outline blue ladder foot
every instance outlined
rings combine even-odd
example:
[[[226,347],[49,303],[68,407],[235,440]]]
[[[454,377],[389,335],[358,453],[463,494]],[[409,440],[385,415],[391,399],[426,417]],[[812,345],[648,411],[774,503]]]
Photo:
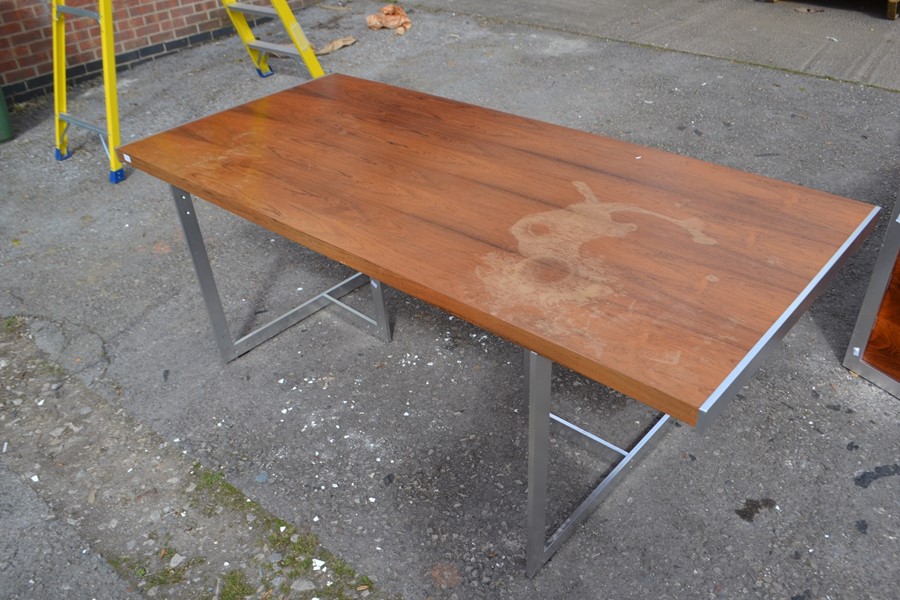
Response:
[[[61,161],[66,159],[70,157],[72,154],[71,152],[67,152],[64,156],[61,152],[59,148],[58,148],[56,149],[55,150],[55,157],[57,161]]]
[[[114,184],[119,183],[125,179],[124,167],[114,171],[110,171],[109,176],[109,181]]]
[[[256,69],[258,74],[261,78],[263,78],[268,77],[275,74],[274,70],[270,69],[266,72],[264,72],[258,68]]]

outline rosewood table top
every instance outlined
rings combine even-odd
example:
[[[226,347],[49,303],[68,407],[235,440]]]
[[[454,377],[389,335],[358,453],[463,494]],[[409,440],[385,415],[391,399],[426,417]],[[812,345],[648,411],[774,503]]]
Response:
[[[703,424],[750,376],[767,348],[777,342],[872,227],[878,209],[856,201],[657,150],[404,89],[342,75],[329,75],[123,146],[118,150],[126,163],[613,388],[691,425]]]

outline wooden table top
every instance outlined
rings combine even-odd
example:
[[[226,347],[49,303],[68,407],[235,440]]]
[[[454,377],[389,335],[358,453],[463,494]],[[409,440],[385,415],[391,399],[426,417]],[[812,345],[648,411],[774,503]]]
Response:
[[[766,348],[779,338],[871,228],[878,209],[859,202],[668,153],[441,98],[341,75],[330,75],[121,147],[118,151],[126,163],[598,381],[694,426],[718,400],[733,395]]]

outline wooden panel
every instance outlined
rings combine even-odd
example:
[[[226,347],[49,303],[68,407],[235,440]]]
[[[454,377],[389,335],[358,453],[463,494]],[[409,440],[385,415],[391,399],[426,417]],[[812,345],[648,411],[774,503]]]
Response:
[[[900,261],[895,261],[890,278],[879,308],[863,354],[863,360],[894,380],[900,383]]]
[[[436,97],[340,75],[331,75],[125,146],[119,150],[133,166],[448,311],[693,425],[701,405],[797,302],[813,279],[829,274],[836,253],[872,214],[870,205],[655,150]]]
[[[896,203],[872,275],[844,360],[844,365],[895,396],[900,397],[900,263],[897,259],[900,254],[900,203]]]

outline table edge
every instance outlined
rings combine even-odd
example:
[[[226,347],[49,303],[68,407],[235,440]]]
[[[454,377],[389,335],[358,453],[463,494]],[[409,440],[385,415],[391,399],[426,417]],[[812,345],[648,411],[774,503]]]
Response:
[[[813,279],[710,396],[699,408],[697,421],[695,428],[700,434],[704,434],[722,411],[726,408],[744,385],[754,376],[761,364],[827,286],[830,281],[854,252],[867,238],[870,231],[874,226],[881,208],[876,205]]]

